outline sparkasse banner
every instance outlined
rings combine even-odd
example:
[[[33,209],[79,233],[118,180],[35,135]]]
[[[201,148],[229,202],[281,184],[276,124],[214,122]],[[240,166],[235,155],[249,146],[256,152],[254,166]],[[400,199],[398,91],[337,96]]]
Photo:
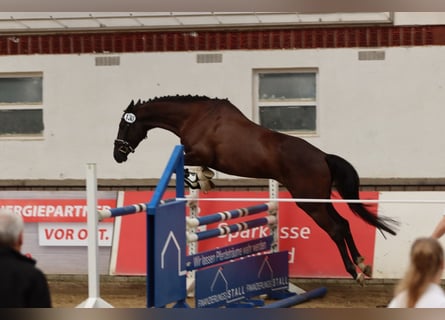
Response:
[[[350,276],[345,270],[338,249],[326,233],[303,211],[292,202],[279,202],[279,225],[278,229],[279,245],[279,250],[287,250],[289,261],[289,277],[330,277],[349,278]],[[144,213],[121,217],[120,233],[113,235],[119,239],[119,248],[114,248],[112,253],[116,258],[116,265],[109,266],[113,274],[130,275],[144,275],[146,271],[146,222]],[[353,213],[345,203],[335,203],[334,205],[342,216],[348,220],[355,241],[362,255],[371,263],[374,259],[375,229],[364,222]],[[201,241],[197,244],[199,252],[238,243],[269,234],[269,229],[266,225]],[[212,201],[202,201],[198,204],[201,216],[218,212],[251,206],[258,203],[243,201],[218,202]],[[243,191],[212,191],[206,194],[200,194],[200,198],[269,198],[269,192]],[[126,191],[124,195],[123,206],[143,202],[151,198],[151,191]],[[253,217],[245,217],[208,225],[207,229],[214,228],[247,220]],[[363,199],[378,199],[379,192],[361,192],[359,196]],[[287,190],[279,193],[279,198],[291,198]],[[369,209],[377,215],[377,204],[369,204]],[[175,194],[165,194],[166,198],[172,198]],[[260,217],[267,213],[262,213],[255,216]],[[333,198],[338,198],[338,194],[333,194]]]

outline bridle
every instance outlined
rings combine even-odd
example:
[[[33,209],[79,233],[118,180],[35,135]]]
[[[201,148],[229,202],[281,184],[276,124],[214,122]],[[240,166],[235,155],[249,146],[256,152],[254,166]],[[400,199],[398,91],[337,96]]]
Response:
[[[129,144],[129,142],[123,139],[118,139],[117,137],[114,142],[115,147],[117,147],[119,152],[125,154],[123,155],[127,155],[130,153],[134,153],[135,149]],[[123,117],[122,115],[122,119],[126,122],[125,126],[123,130],[123,134],[120,136],[126,137],[129,129],[132,123],[133,124],[136,120],[136,116],[132,113],[124,113]]]
[[[126,155],[127,155],[130,153],[134,153],[135,151],[135,150],[127,141],[120,139],[115,139],[114,143],[117,148],[118,146],[118,151]]]

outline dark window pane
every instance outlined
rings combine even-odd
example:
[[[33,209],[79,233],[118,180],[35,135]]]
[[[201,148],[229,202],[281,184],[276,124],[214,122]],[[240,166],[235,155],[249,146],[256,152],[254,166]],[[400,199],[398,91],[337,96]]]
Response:
[[[15,109],[13,110],[0,110],[0,134],[39,134],[43,132],[43,109]]]
[[[0,103],[38,103],[42,102],[42,77],[27,77],[19,78],[21,77],[4,78],[0,77]]]
[[[259,100],[282,99],[315,99],[316,91],[315,73],[264,73],[259,75],[260,79],[259,86]]]
[[[260,124],[270,129],[278,131],[315,131],[316,127],[316,110],[315,106],[281,106],[261,107],[260,105]]]

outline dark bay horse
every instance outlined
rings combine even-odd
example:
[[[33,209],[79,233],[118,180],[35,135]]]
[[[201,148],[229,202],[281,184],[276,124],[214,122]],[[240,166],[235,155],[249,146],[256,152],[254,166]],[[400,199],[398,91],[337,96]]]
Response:
[[[126,161],[128,156],[146,136],[149,129],[160,128],[170,131],[179,137],[185,151],[184,159],[185,165],[208,167],[225,173],[244,177],[274,179],[287,188],[293,198],[330,199],[333,184],[344,199],[359,199],[359,178],[357,172],[350,163],[337,155],[327,154],[304,140],[299,138],[270,130],[251,121],[238,109],[226,99],[215,99],[199,96],[169,96],[154,99],[144,102],[130,103],[120,121],[118,134],[114,144],[114,159],[120,163]],[[348,221],[341,216],[330,202],[318,203],[301,202],[296,204],[303,210],[330,236],[337,246],[347,272],[362,285],[364,281],[364,275],[371,276],[371,266],[366,265],[353,240]],[[396,225],[395,221],[383,216],[377,216],[367,210],[363,204],[356,202],[348,204],[352,211],[367,223],[390,234],[395,235],[392,224]],[[356,266],[362,271],[357,273]]]

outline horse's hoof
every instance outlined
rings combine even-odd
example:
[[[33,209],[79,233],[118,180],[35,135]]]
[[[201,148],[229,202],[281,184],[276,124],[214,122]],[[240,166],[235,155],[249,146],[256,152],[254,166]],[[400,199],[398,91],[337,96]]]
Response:
[[[363,257],[359,257],[356,259],[356,263],[359,268],[366,276],[371,277],[372,277],[372,267],[369,265],[365,265],[364,262],[365,259]]]
[[[202,171],[202,175],[206,178],[208,179],[212,179],[215,175],[215,173],[211,170],[208,168],[203,168]]]
[[[201,190],[205,193],[212,189],[214,186],[213,182],[209,180],[199,180],[198,183],[200,187]]]
[[[206,174],[200,171],[198,171],[197,174],[198,180],[209,180],[214,177],[213,171],[211,175],[207,174]]]
[[[190,188],[195,189],[199,189],[200,187],[198,180],[197,174],[196,173],[188,172],[186,173],[189,173],[185,176],[184,180],[185,182]]]
[[[366,265],[364,269],[362,270],[365,275],[369,277],[372,277],[372,267],[370,265]]]
[[[359,273],[356,278],[357,283],[361,286],[363,287],[365,284],[365,275],[363,273]]]

